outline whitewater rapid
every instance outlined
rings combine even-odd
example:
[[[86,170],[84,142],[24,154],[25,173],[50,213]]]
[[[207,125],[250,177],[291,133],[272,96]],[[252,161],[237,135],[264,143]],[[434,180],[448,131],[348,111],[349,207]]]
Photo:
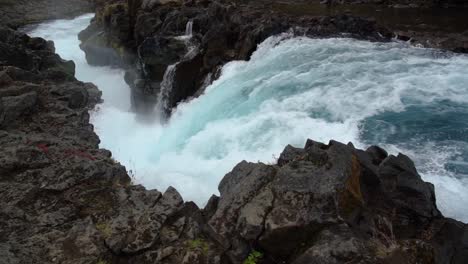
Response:
[[[374,43],[349,39],[313,39],[302,37],[292,38],[286,35],[272,37],[261,43],[249,62],[235,61],[224,66],[220,78],[207,87],[203,95],[189,102],[180,104],[167,124],[144,123],[131,112],[129,89],[123,82],[123,71],[106,67],[92,67],[87,64],[83,52],[79,51],[77,33],[86,27],[93,15],[87,15],[71,20],[60,20],[42,24],[29,34],[54,40],[58,52],[64,59],[73,59],[77,66],[77,78],[84,81],[92,81],[103,91],[104,101],[92,115],[92,121],[101,140],[101,147],[111,150],[115,158],[126,166],[145,187],[163,190],[169,186],[175,186],[186,200],[193,200],[202,206],[213,193],[217,193],[217,185],[223,176],[242,160],[273,163],[287,144],[302,146],[307,138],[327,142],[332,139],[344,142],[353,142],[357,147],[364,148],[372,144],[378,144],[394,153],[403,152],[411,157],[425,180],[435,184],[437,203],[444,215],[468,222],[468,56],[408,46],[404,43]]]

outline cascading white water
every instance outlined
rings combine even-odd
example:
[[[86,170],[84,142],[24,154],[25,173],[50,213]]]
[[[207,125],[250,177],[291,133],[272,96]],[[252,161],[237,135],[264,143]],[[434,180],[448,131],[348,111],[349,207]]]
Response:
[[[163,111],[169,107],[169,102],[168,102],[171,90],[172,90],[175,71],[177,63],[168,66],[163,77],[163,79],[160,85],[160,91],[158,97],[157,107],[156,108],[161,111]]]
[[[77,37],[78,33],[86,27],[94,14],[87,14],[71,20],[59,20],[40,24],[27,34],[43,38],[54,41],[57,53],[63,58],[69,60],[73,60],[76,65],[76,78],[85,82],[92,82],[98,86],[103,92],[103,97],[104,103],[101,108],[111,107],[124,111],[129,111],[131,107],[130,96],[130,91],[126,83],[122,81],[124,74],[124,70],[107,67],[94,67],[89,65],[86,61],[84,53],[79,47],[79,42]]]
[[[446,216],[468,222],[468,73],[468,56],[411,47],[404,43],[373,43],[348,39],[327,39],[291,38],[276,36],[261,43],[249,62],[231,62],[223,68],[220,78],[207,87],[203,95],[189,102],[180,104],[166,125],[139,123],[133,114],[126,112],[125,107],[103,104],[100,111],[92,116],[103,146],[113,151],[114,157],[135,173],[138,180],[149,188],[165,189],[169,185],[176,187],[187,200],[193,200],[202,205],[215,190],[222,176],[241,160],[273,162],[287,143],[302,147],[307,138],[325,142],[331,139],[347,142],[351,141],[360,148],[377,143],[395,153],[402,151],[414,159],[424,179],[435,183],[438,206]],[[71,58],[70,50],[61,45],[78,45],[77,39],[65,44],[62,39],[70,39],[86,25],[73,20],[56,22],[42,25],[42,30],[34,33],[56,41],[58,51],[63,57]],[[111,90],[109,84],[98,84],[105,94],[112,91],[116,97],[127,98],[121,90]],[[123,78],[117,71],[103,68],[109,74]],[[100,75],[89,72],[88,81]],[[89,67],[80,62],[77,67]]]
[[[176,68],[179,63],[185,60],[189,60],[194,58],[198,51],[198,47],[192,44],[190,40],[191,36],[191,21],[189,21],[187,25],[187,30],[185,31],[190,33],[190,35],[179,36],[175,38],[184,41],[187,51],[186,53],[180,61],[168,66],[167,67],[163,76],[163,79],[160,84],[160,90],[158,95],[158,99],[156,107],[157,111],[161,111],[160,115],[161,114],[165,114],[164,112],[170,108],[169,102],[169,98],[171,94],[173,87],[174,80],[177,68]]]
[[[191,20],[189,20],[186,25],[185,35],[188,37],[191,37],[193,33],[192,30],[193,32],[193,21]]]

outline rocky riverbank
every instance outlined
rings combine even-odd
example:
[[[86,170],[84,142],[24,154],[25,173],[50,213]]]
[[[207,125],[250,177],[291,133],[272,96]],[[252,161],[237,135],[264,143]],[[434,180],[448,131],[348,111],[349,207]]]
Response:
[[[0,263],[224,263],[347,263],[464,263],[468,256],[468,225],[443,217],[437,208],[433,185],[422,181],[411,160],[404,155],[392,156],[376,146],[363,151],[335,141],[325,144],[308,140],[303,149],[287,146],[275,164],[240,162],[219,184],[220,197],[213,196],[203,210],[191,202],[185,202],[174,188],[170,188],[163,193],[132,184],[125,168],[113,159],[111,153],[98,147],[99,140],[89,121],[89,113],[100,100],[100,92],[93,84],[79,82],[74,77],[74,62],[62,60],[54,51],[53,43],[39,38],[32,38],[8,28],[0,27]],[[257,43],[274,32],[288,28],[291,24],[282,24],[283,17],[273,16],[262,25],[252,24],[241,30],[231,27],[236,20],[239,26],[245,16],[264,18],[259,10],[230,16],[218,29],[212,27],[211,15],[223,17],[232,7],[207,3],[207,7],[193,17],[193,41],[202,53],[187,60],[190,66],[198,55],[207,74],[229,60],[248,57]],[[184,35],[188,20],[182,14],[179,23],[171,19],[158,26],[167,29],[170,35],[141,39],[141,44],[127,42],[121,47],[139,47],[141,58],[148,58],[144,66],[156,76],[157,66],[179,59],[186,50],[185,43],[173,41],[169,36]],[[312,19],[303,21],[315,27],[294,29],[296,33],[333,35],[343,31],[371,40],[384,39],[388,32],[369,21],[346,16]],[[151,13],[137,19],[149,30],[157,16]],[[154,45],[178,47],[165,53],[153,49]],[[206,12],[206,31],[201,37],[201,12]],[[80,37],[88,40],[96,36],[94,29],[90,29]],[[165,17],[178,16],[171,6]],[[119,21],[111,16],[103,19],[119,25]],[[159,55],[168,56],[162,61],[158,61]],[[116,35],[105,31],[106,38]],[[99,62],[101,57],[89,56]]]

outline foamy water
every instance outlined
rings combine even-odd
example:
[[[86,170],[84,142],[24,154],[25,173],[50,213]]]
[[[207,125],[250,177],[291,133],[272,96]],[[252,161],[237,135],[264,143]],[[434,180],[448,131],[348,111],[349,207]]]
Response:
[[[58,54],[67,59],[73,59],[77,65],[77,79],[95,82],[103,92],[105,101],[93,115],[92,121],[102,141],[101,147],[111,150],[115,158],[135,174],[137,180],[148,188],[164,189],[171,185],[178,189],[186,200],[193,200],[202,206],[213,193],[217,193],[217,185],[223,176],[240,160],[274,162],[286,144],[302,146],[307,138],[325,142],[332,139],[344,142],[352,141],[356,146],[364,148],[372,144],[379,144],[394,153],[401,151],[413,158],[423,178],[435,184],[438,205],[444,215],[468,222],[468,57],[426,49],[410,47],[403,43],[373,43],[348,39],[329,39],[291,38],[285,35],[270,38],[261,44],[248,62],[231,62],[224,67],[221,77],[208,87],[203,95],[187,103],[180,104],[166,125],[141,123],[129,110],[130,104],[129,88],[124,84],[122,71],[103,67],[92,67],[86,64],[83,53],[78,48],[77,33],[87,25],[92,16],[88,15],[72,20],[62,20],[43,24],[31,33],[55,41]]]

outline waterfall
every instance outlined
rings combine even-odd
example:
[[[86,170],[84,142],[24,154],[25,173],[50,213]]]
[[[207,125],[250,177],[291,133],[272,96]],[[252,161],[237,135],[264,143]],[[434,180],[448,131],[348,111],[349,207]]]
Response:
[[[189,20],[186,25],[185,36],[190,37],[192,36],[193,21],[191,20]]]
[[[166,70],[162,80],[160,84],[160,91],[158,97],[157,108],[160,109],[163,114],[166,110],[170,108],[169,103],[169,101],[170,93],[172,89],[176,66],[179,63],[174,63],[176,64],[169,65]]]
[[[187,52],[180,61],[168,66],[164,74],[163,79],[160,84],[160,91],[158,95],[157,107],[161,112],[163,116],[166,112],[166,111],[171,109],[169,101],[173,87],[174,78],[177,65],[181,62],[185,60],[189,60],[194,58],[198,52],[198,48],[192,45],[187,41],[185,41],[187,46]],[[190,28],[191,30],[191,25]]]

